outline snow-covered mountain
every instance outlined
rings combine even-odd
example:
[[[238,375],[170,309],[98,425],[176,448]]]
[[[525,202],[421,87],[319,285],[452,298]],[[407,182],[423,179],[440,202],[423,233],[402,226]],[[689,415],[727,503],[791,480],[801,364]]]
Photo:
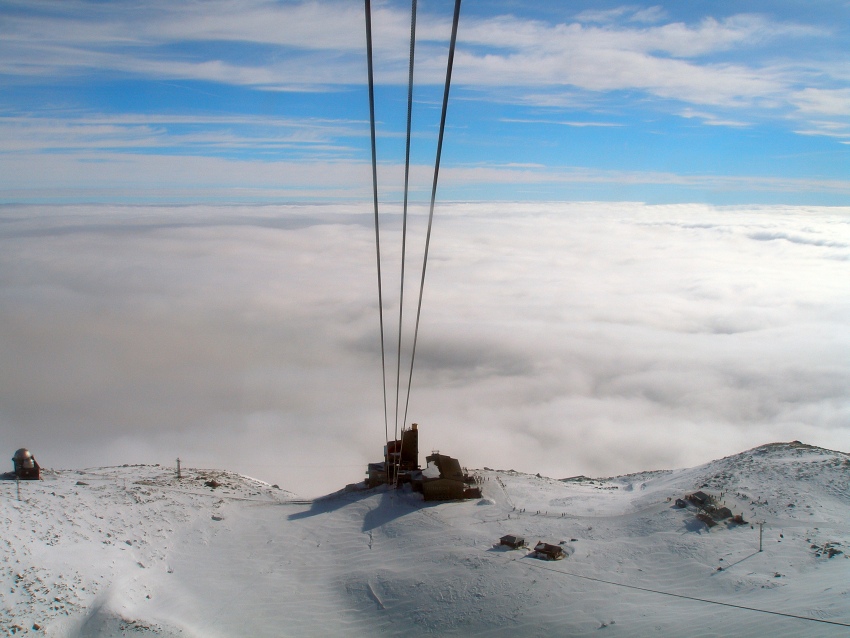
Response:
[[[478,469],[484,498],[465,502],[424,503],[418,493],[349,489],[309,502],[260,481],[222,471],[185,469],[179,481],[173,468],[142,466],[46,471],[41,482],[0,481],[0,520],[3,526],[0,571],[0,635],[224,637],[434,635],[481,636],[850,636],[850,455],[791,442],[767,445],[691,469],[649,472],[605,479],[552,479],[504,470]],[[727,518],[709,529],[692,503],[677,508],[676,500],[700,490],[748,522],[736,525]],[[527,549],[509,550],[492,546],[505,534],[521,535],[532,546],[539,540],[562,546],[568,557],[556,562],[535,559]],[[763,525],[763,551],[759,552],[760,521]]]

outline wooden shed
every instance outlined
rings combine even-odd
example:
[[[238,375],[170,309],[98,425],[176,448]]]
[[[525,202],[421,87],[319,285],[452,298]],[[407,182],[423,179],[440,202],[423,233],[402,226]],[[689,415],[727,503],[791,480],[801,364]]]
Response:
[[[534,557],[546,560],[562,560],[566,555],[566,553],[562,547],[558,545],[554,545],[539,541],[534,550]]]
[[[501,546],[506,546],[512,549],[518,549],[525,546],[525,540],[523,537],[514,535],[506,535],[502,537],[501,536],[499,544]]]

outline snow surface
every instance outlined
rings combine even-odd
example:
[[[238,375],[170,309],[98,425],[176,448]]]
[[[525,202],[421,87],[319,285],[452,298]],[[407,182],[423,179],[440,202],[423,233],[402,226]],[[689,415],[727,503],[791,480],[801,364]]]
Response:
[[[0,480],[0,518],[4,527],[0,568],[0,635],[201,637],[441,635],[478,636],[850,636],[850,455],[793,443],[768,445],[687,470],[649,472],[605,479],[554,479],[499,470],[479,470],[485,498],[464,502],[424,503],[418,493],[350,489],[310,502],[256,480],[222,471],[185,469],[179,481],[173,468],[146,465],[46,472],[39,482],[16,482]],[[691,507],[676,509],[674,500],[698,489],[719,497],[735,513],[743,513],[747,525],[722,523],[709,530]],[[555,563],[534,559],[527,550],[500,550],[493,543],[508,533],[564,546],[568,557]],[[764,521],[763,552],[758,552],[759,528],[755,521]]]

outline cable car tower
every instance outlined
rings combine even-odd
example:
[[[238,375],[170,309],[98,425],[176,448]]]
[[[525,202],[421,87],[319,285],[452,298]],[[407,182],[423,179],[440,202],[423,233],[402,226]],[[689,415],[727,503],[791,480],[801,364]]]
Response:
[[[387,389],[387,365],[381,259],[374,90],[371,6],[370,0],[365,0],[366,43],[370,121],[374,219],[375,228],[382,374],[386,449],[383,471],[387,483],[396,486],[403,472],[418,469],[418,431],[415,423],[409,430],[405,428],[408,413],[430,241],[453,65],[460,11],[461,0],[455,0],[453,19],[432,184],[426,238],[420,280],[419,292],[402,420],[401,437],[399,437],[399,420],[401,389],[401,370],[405,271],[407,235],[409,179],[416,27],[417,0],[411,0],[411,15],[405,162],[398,332],[394,432],[390,440]],[[380,464],[370,464],[370,481],[373,475],[372,468]],[[415,445],[415,450],[405,449]]]

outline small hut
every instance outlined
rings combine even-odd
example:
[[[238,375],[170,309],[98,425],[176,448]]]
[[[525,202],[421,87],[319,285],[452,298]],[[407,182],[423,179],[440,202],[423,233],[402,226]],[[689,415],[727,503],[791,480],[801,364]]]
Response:
[[[501,536],[499,544],[501,546],[506,546],[512,549],[519,549],[525,546],[525,540],[523,537],[514,535],[506,535],[502,537]]]
[[[38,480],[41,478],[40,473],[40,467],[32,453],[27,448],[21,448],[16,451],[12,458],[14,465],[14,473],[17,478],[23,480]]]
[[[562,547],[558,545],[553,545],[541,541],[534,547],[534,557],[546,560],[560,560],[564,558],[566,554]]]

